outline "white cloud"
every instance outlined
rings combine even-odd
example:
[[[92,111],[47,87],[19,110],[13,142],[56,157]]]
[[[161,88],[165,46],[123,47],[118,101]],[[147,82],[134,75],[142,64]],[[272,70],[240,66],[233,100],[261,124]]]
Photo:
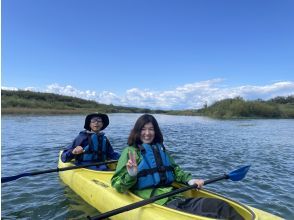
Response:
[[[4,90],[18,91],[18,88],[12,87],[8,87],[2,86],[1,89]]]
[[[102,91],[104,92],[101,92],[95,100],[100,103],[108,104],[112,104],[116,103],[116,105],[120,105],[121,104],[120,101],[121,100],[120,97],[115,94],[111,92],[106,91]]]
[[[97,96],[97,94],[95,91],[85,90],[87,91],[82,91],[75,88],[69,85],[64,86],[60,86],[56,83],[54,84],[48,85],[46,89],[45,88],[45,92],[58,94],[63,95],[71,96],[85,99],[92,100],[96,100]]]
[[[23,90],[27,91],[31,91],[40,92],[38,91],[42,92],[40,90],[35,87],[25,87]]]
[[[239,96],[243,97],[245,99],[250,100],[259,98],[264,100],[278,96],[286,96],[294,94],[294,82],[288,81],[278,82],[267,85],[257,86],[247,85],[236,87],[229,87],[222,84],[224,80],[222,79],[211,79],[213,80],[202,81],[184,85],[178,87],[173,90],[161,91],[153,91],[146,89],[132,88],[128,90],[121,96],[109,91],[104,91],[98,94],[97,92],[88,90],[84,91],[77,89],[69,85],[65,86],[61,86],[56,83],[48,86],[43,92],[47,92],[77,97],[90,100],[94,100],[100,103],[126,106],[147,108],[156,109],[195,109],[202,108],[205,103],[209,105],[216,101],[228,98],[233,98]],[[29,87],[29,90],[40,91],[33,87]],[[18,90],[15,88],[9,87],[12,90]],[[2,87],[2,89],[7,89],[8,87]]]

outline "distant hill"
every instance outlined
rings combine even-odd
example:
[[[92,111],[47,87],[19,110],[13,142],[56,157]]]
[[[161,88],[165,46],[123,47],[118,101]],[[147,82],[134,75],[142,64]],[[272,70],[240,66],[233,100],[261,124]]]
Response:
[[[226,99],[216,102],[210,106],[205,106],[201,109],[179,110],[152,110],[145,108],[138,108],[101,104],[96,102],[73,97],[54,94],[28,91],[19,91],[1,90],[1,113],[4,114],[86,114],[90,112],[119,113],[152,113],[178,115],[205,116],[222,119],[243,118],[294,118],[294,95],[286,97],[277,97],[267,101],[260,100],[246,101],[241,97],[237,97],[232,99]]]
[[[76,114],[93,112],[116,113],[166,113],[166,111],[158,110],[152,110],[148,109],[118,106],[102,104],[96,102],[73,97],[60,95],[56,94],[27,91],[19,91],[1,90],[1,113],[4,114]]]
[[[239,97],[231,99],[226,99],[216,102],[208,107],[204,107],[196,112],[206,116],[218,118],[294,118],[294,95],[286,97],[277,97],[273,99],[266,101],[261,100],[249,101],[245,101],[243,98]]]

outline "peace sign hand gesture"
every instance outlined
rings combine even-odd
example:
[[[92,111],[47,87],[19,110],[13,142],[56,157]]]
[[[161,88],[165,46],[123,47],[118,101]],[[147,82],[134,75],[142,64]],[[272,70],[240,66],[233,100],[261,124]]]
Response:
[[[129,159],[126,165],[127,170],[129,175],[134,177],[135,176],[136,176],[138,172],[137,165],[136,157],[136,153],[132,151],[129,151],[128,153]]]

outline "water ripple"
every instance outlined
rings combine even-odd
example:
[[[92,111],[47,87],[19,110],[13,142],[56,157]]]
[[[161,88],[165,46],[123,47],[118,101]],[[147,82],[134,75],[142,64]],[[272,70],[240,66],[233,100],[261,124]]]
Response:
[[[224,181],[208,185],[207,188],[246,204],[250,205],[281,216],[290,220],[294,215],[294,195],[294,174],[294,141],[292,137],[294,132],[294,125],[293,120],[215,120],[203,117],[155,115],[158,120],[164,135],[166,147],[177,163],[195,177],[208,179],[233,170],[243,165],[251,164],[251,168],[244,180],[238,182]],[[68,146],[83,126],[84,115],[77,115],[73,116],[2,116],[2,176],[10,176],[29,171],[29,172],[56,168],[58,153],[64,146]],[[88,215],[92,216],[97,215],[97,210],[91,207],[70,189],[61,182],[57,172],[30,177],[25,177],[2,185],[2,219],[85,219]],[[117,151],[121,151],[127,144],[127,137],[134,123],[141,114],[110,114],[110,124],[105,130],[113,146]],[[14,130],[15,126],[23,128],[21,132],[16,134]]]

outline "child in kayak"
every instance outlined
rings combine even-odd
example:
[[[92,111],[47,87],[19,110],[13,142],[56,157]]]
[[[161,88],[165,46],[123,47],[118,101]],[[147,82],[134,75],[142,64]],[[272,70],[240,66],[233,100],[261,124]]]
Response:
[[[78,165],[96,162],[103,162],[107,160],[116,160],[119,158],[120,154],[114,151],[108,139],[102,131],[104,129],[109,125],[109,117],[105,114],[97,113],[93,113],[86,116],[84,126],[85,130],[81,131],[78,136],[74,139],[73,143],[64,150],[61,156],[61,160],[64,162],[68,162],[74,159]],[[108,170],[107,165],[101,165],[98,167],[89,167],[97,170]]]
[[[191,185],[197,184],[200,189],[205,182],[201,179],[193,179],[190,173],[183,171],[175,162],[166,150],[163,144],[163,136],[156,120],[151,114],[143,114],[136,122],[128,138],[128,146],[123,151],[118,162],[115,173],[112,178],[111,184],[117,191],[122,193],[129,190],[144,199],[148,198],[172,191],[174,189],[171,185],[174,181]],[[181,195],[177,195],[172,197],[164,198],[155,202],[160,205],[164,205],[171,208],[190,213],[213,218],[217,218],[239,220],[243,220],[242,216],[227,203],[219,199],[211,198],[185,198]]]

